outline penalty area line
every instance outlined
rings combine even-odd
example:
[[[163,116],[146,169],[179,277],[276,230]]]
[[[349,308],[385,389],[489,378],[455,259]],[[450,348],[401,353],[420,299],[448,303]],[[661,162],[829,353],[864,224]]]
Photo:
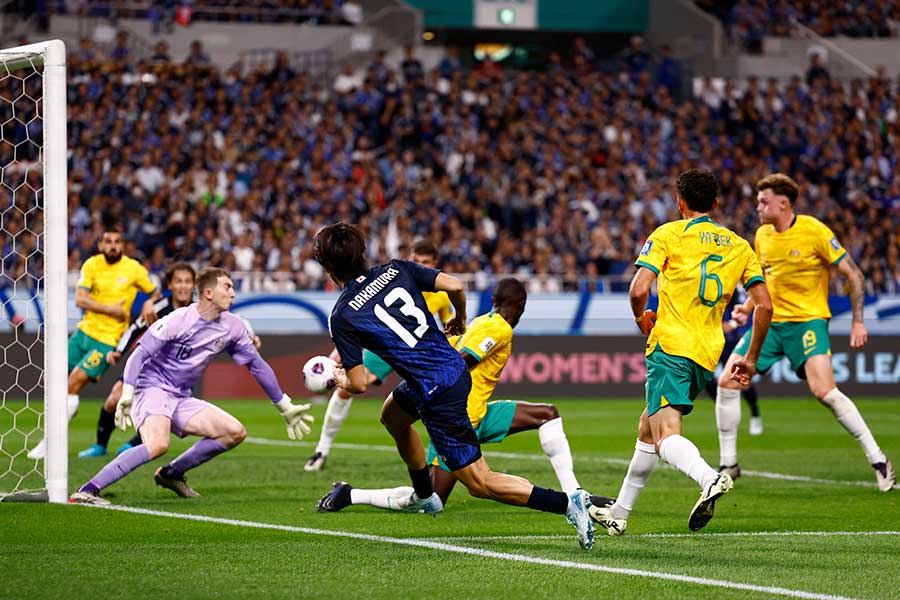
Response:
[[[430,549],[439,551],[539,565],[671,581],[714,587],[764,593],[788,597],[815,600],[851,600],[846,597],[771,586],[763,586],[709,578],[646,570],[615,567],[592,563],[544,558],[512,553],[494,551],[414,538],[400,538],[344,531],[312,528],[172,512],[117,505],[103,506],[77,505],[121,512],[248,528],[275,530],[303,534],[344,538]]]
[[[784,474],[766,471],[742,470],[742,475],[784,481],[789,481],[827,485],[842,485],[866,487],[877,487],[876,482],[824,479],[798,475]],[[284,440],[277,440],[250,436],[246,438],[244,443],[263,445],[290,447],[314,447],[316,442],[295,442]],[[346,443],[335,443],[331,446],[335,449],[397,453],[396,446]],[[500,452],[487,450],[482,453],[488,458],[503,458],[521,460],[548,461],[545,454]],[[614,465],[628,466],[629,461],[624,459],[588,456],[582,455],[575,457],[576,462],[581,461],[597,462]],[[893,489],[900,489],[900,484],[896,484]]]
[[[653,533],[628,535],[628,538],[665,538],[669,539],[688,538],[696,539],[709,538],[754,537],[824,537],[845,536],[849,537],[864,536],[900,536],[900,531],[759,531],[755,532],[722,532],[700,533]],[[418,539],[439,541],[456,542],[470,541],[475,542],[483,541],[550,540],[557,540],[566,539],[570,536],[556,535],[514,535],[508,536],[499,535],[495,536],[450,536],[419,538]]]

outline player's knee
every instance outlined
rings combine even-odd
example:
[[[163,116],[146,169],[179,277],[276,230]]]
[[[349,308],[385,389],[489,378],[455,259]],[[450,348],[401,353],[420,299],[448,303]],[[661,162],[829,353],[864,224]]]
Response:
[[[226,446],[230,448],[239,444],[245,440],[247,435],[246,429],[240,421],[235,420],[234,422],[230,422],[226,428],[223,436]]]
[[[823,384],[816,382],[810,382],[810,390],[820,403],[830,408],[835,408],[835,403],[833,397],[829,396],[829,391],[838,389],[832,384]]]
[[[151,437],[147,439],[143,439],[143,444],[146,448],[151,460],[159,457],[165,454],[169,448],[169,442],[168,438],[160,438],[158,439]]]
[[[557,418],[559,418],[559,413],[557,409],[554,405],[548,404],[541,404],[537,415],[542,424]]]
[[[103,408],[105,412],[110,413],[115,412],[118,402],[120,398],[120,394],[111,393],[107,398],[105,402]]]

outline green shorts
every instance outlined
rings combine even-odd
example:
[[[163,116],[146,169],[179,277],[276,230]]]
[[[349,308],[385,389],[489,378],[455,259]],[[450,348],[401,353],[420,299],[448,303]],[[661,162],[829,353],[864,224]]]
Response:
[[[113,346],[97,341],[79,329],[76,329],[75,333],[68,340],[68,369],[70,373],[77,366],[83,370],[92,381],[98,381],[109,367],[105,357],[108,352],[114,350]]]
[[[831,354],[830,343],[828,332],[828,321],[824,319],[814,319],[804,322],[775,322],[771,324],[757,362],[757,371],[764,374],[769,371],[773,365],[786,356],[793,370],[800,377],[805,380],[804,363],[810,356]],[[750,328],[743,336],[734,349],[734,353],[744,356],[748,350],[752,333]]]
[[[487,403],[487,412],[475,429],[479,443],[499,443],[508,435],[518,402],[507,400],[500,400]],[[438,454],[433,445],[429,444],[427,451],[426,464],[438,466],[446,471],[450,471]]]
[[[714,372],[706,369],[686,357],[668,355],[657,345],[653,352],[646,357],[646,385],[647,415],[651,416],[667,405],[679,406],[682,414],[689,414],[693,409],[693,400],[713,378]]]
[[[394,371],[385,361],[375,354],[363,348],[363,364],[371,373],[375,375],[380,383],[384,381],[388,375]]]

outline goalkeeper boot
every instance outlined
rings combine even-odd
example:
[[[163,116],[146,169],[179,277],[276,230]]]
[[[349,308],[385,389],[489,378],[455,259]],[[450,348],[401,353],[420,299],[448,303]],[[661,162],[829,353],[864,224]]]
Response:
[[[627,518],[616,518],[613,511],[614,499],[604,498],[605,502],[595,502],[592,496],[592,504],[589,510],[589,515],[593,521],[606,529],[608,535],[615,536],[624,534],[627,524]]]
[[[327,455],[325,455],[320,452],[315,452],[307,461],[304,466],[304,471],[319,471],[324,470],[326,461],[327,459]]]
[[[337,512],[351,504],[351,494],[352,486],[345,482],[340,481],[332,483],[332,489],[317,502],[316,509],[319,512]]]
[[[84,504],[98,506],[106,506],[111,504],[111,502],[105,499],[100,497],[97,493],[85,491],[76,491],[69,497],[69,503],[80,504]]]
[[[587,491],[579,489],[568,495],[569,499],[568,506],[565,514],[567,522],[575,527],[577,533],[578,541],[581,547],[586,550],[590,550],[593,546],[594,540],[594,528],[589,514],[589,510],[591,506],[590,495]]]
[[[896,483],[896,474],[893,465],[889,460],[885,462],[877,463],[872,465],[876,473],[876,479],[879,490],[885,492],[891,491]]]
[[[194,490],[187,484],[183,475],[179,477],[174,477],[167,473],[166,467],[161,467],[155,472],[154,479],[157,485],[164,487],[173,491],[179,496],[183,498],[197,498],[202,496]]]
[[[44,459],[46,454],[46,439],[42,438],[38,444],[31,450],[27,454],[28,459],[37,460]]]
[[[434,492],[427,498],[423,499],[419,498],[415,492],[412,492],[408,499],[401,500],[398,504],[402,512],[417,513],[422,513],[434,516],[443,511],[443,503],[439,496]],[[388,498],[389,503],[395,502],[392,498]]]
[[[93,444],[86,449],[79,452],[78,457],[81,458],[85,458],[102,457],[107,455],[107,448],[98,444]]]
[[[717,475],[704,489],[701,494],[699,499],[692,510],[689,519],[689,529],[692,531],[698,531],[707,525],[709,521],[713,518],[714,510],[716,501],[733,487],[733,481],[728,473],[722,472]]]

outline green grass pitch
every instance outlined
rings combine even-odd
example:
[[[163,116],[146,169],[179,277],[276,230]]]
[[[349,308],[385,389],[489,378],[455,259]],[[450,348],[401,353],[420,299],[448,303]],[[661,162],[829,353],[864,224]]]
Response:
[[[899,598],[900,589],[900,489],[887,494],[876,491],[873,474],[856,442],[813,400],[761,400],[766,433],[756,438],[746,434],[746,407],[739,445],[745,475],[718,505],[715,519],[698,535],[687,531],[687,516],[700,491],[694,483],[665,465],[657,469],[632,513],[625,537],[600,536],[592,552],[580,551],[572,529],[561,517],[470,498],[458,485],[444,513],[434,518],[353,507],[336,514],[317,514],[314,504],[336,479],[364,487],[407,485],[405,469],[378,421],[379,401],[356,401],[323,473],[306,473],[301,469],[315,442],[289,443],[279,414],[264,400],[220,403],[246,424],[250,437],[243,445],[188,474],[188,480],[204,497],[188,502],[153,484],[152,473],[166,458],[143,467],[113,486],[105,494],[114,504],[156,511],[252,522],[195,521],[154,514],[136,514],[76,506],[0,504],[0,598],[365,598],[440,597],[751,598],[778,597],[774,590],[741,589],[740,584],[782,589],[781,597]],[[632,452],[640,399],[609,401],[558,400],[580,482],[595,494],[616,495]],[[548,461],[542,456],[536,432],[525,432],[484,448],[492,468],[521,475],[542,486],[559,487]],[[77,451],[92,443],[100,402],[84,401],[70,429],[70,489],[84,483],[107,459],[77,459]],[[856,400],[884,451],[900,461],[900,404],[895,400]],[[712,401],[704,398],[685,422],[685,432],[714,467],[719,460]],[[175,439],[168,460],[192,443]],[[314,441],[325,410],[315,406]],[[0,412],[0,432],[9,429],[10,414]],[[128,438],[118,431],[110,442],[113,449]],[[352,538],[348,532],[391,539]],[[284,529],[263,528],[262,524],[290,526]],[[800,477],[778,480],[775,473]]]

